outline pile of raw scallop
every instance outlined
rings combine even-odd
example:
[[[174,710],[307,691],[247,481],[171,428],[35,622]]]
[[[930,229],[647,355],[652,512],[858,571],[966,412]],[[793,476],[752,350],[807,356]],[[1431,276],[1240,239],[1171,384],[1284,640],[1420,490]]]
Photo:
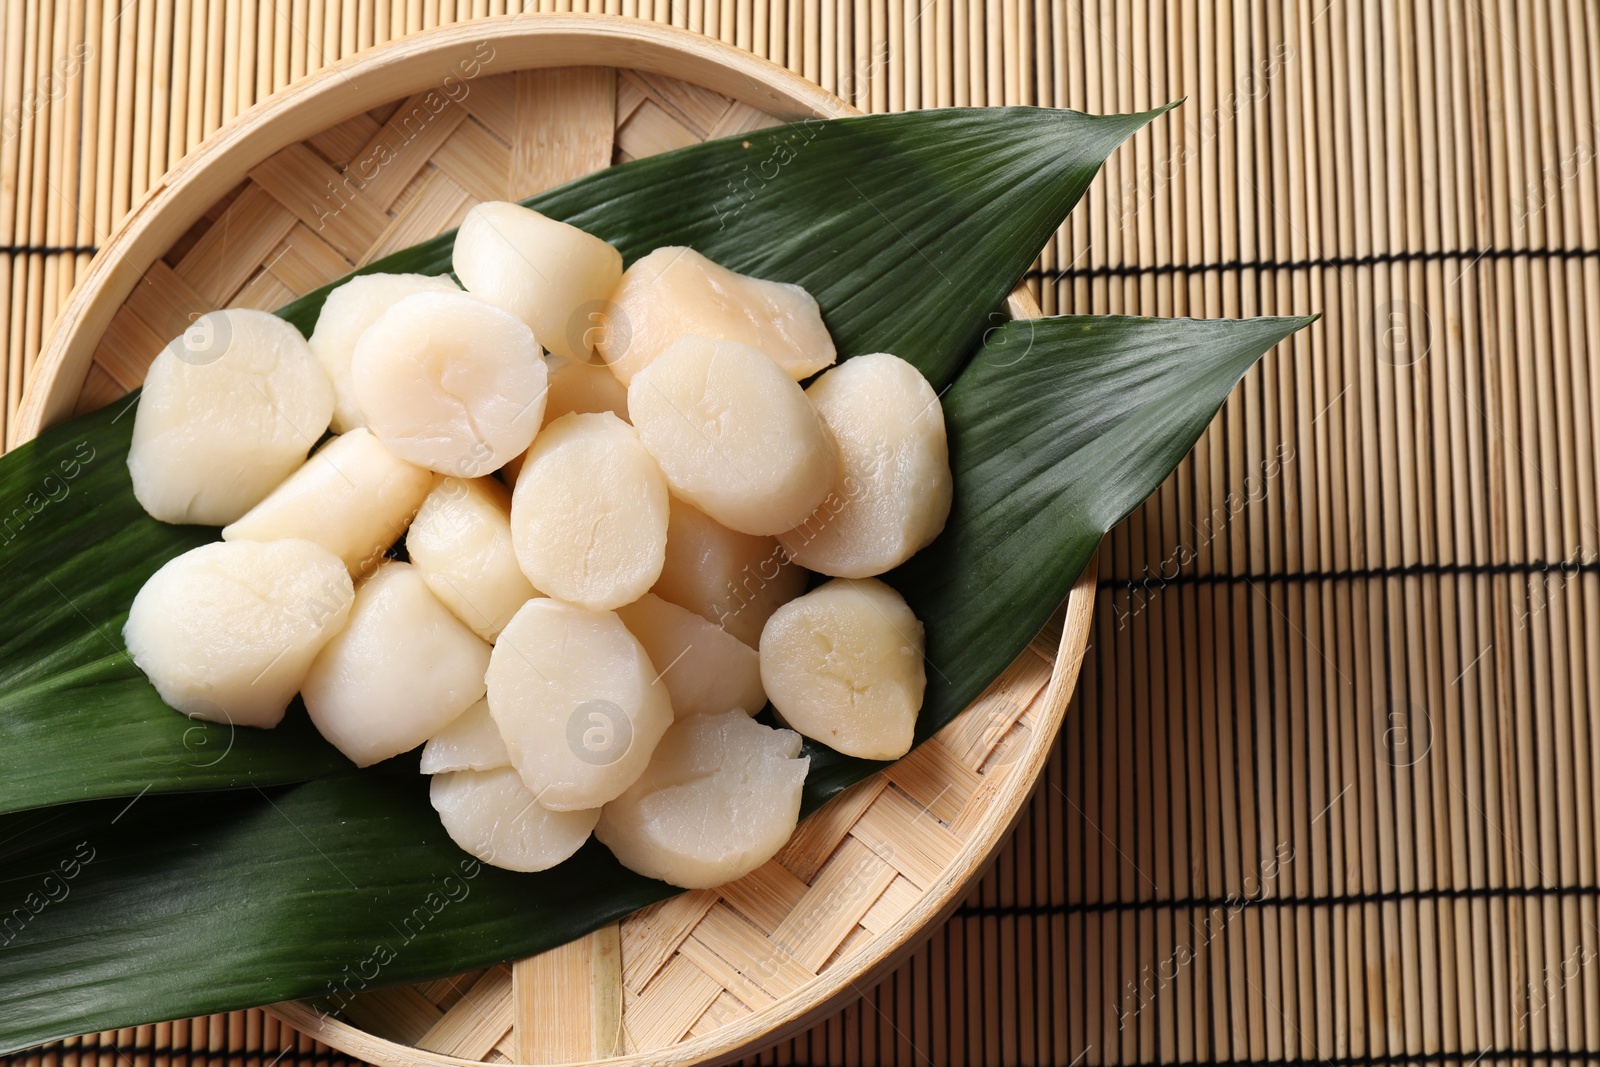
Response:
[[[740,275],[685,247],[661,247],[627,268],[610,243],[514,203],[487,203],[471,210],[454,240],[452,277],[367,273],[331,291],[309,340],[276,315],[240,308],[203,315],[154,359],[138,404],[128,463],[137,500],[158,521],[222,526],[221,538],[167,561],[136,594],[124,631],[129,652],[168,705],[191,717],[243,727],[275,727],[298,693],[319,732],[359,767],[421,749],[433,804],[451,838],[474,857],[514,871],[547,870],[596,835],[630,869],[684,887],[714,887],[762,865],[791,837],[809,760],[801,756],[801,734],[849,755],[890,760],[909,750],[925,687],[922,625],[895,589],[877,579],[938,536],[949,514],[952,486],[942,409],[931,386],[908,361],[880,352],[840,363],[815,300],[800,287]],[[786,730],[753,718],[769,701]]]

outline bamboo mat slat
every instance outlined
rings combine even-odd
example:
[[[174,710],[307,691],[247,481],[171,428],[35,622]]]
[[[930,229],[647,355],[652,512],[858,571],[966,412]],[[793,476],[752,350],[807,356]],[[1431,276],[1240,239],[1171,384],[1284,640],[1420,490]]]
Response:
[[[1396,1063],[1600,1061],[1600,714],[1600,494],[1595,459],[1600,343],[1600,6],[1581,0],[558,0],[528,8],[602,11],[684,25],[774,59],[871,111],[957,105],[1042,104],[1111,112],[1187,100],[1118,151],[1029,277],[1046,312],[1229,316],[1319,311],[1324,316],[1249,374],[1191,457],[1102,547],[1097,629],[1056,755],[1011,841],[950,921],[880,986],[758,1061],[795,1064]],[[13,415],[55,313],[117,221],[211,130],[274,90],[343,56],[440,23],[507,12],[507,0],[5,0],[0,46],[0,340],[6,352],[0,434]],[[342,1066],[350,1061],[250,1011],[91,1036],[3,1060],[10,1067]],[[505,1029],[472,1016],[512,980],[505,967],[482,973],[418,1040],[489,1050]],[[354,158],[380,131],[367,117],[317,143],[327,158]],[[287,284],[345,269],[340,248],[278,264]],[[186,253],[196,290],[229,283],[203,247]],[[891,881],[862,926],[892,922],[897,891]]]

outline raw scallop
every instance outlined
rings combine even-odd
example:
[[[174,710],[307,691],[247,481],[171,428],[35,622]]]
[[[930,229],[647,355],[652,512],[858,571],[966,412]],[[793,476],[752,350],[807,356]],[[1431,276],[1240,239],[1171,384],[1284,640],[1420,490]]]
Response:
[[[488,708],[487,699],[480,699],[428,740],[421,753],[420,770],[424,775],[464,770],[491,770],[511,766],[510,757]]]
[[[627,389],[603,366],[555,355],[545,357],[548,373],[548,395],[544,418],[546,425],[567,414],[575,412],[582,413],[610,412],[627,420]]]
[[[597,349],[619,380],[628,385],[636,374],[684,336],[691,335],[741,343],[759,349],[780,366],[789,378],[798,382],[835,362],[835,346],[822,320],[816,300],[800,286],[763,280],[734,272],[685,247],[669,246],[657,249],[635,262],[621,277]]]
[[[398,541],[439,476],[392,455],[366,428],[358,428],[330,440],[261,502],[221,532],[226,541],[262,541],[296,538],[312,541],[337,554],[358,579],[371,573],[391,546]]]
[[[322,547],[300,539],[267,542],[208,543],[169,560],[138,590],[123,631],[130,655],[167,704],[194,718],[245,726],[272,727],[280,721],[322,646],[345,626],[355,592],[342,561]]]
[[[491,770],[461,770],[436,775],[430,782],[430,800],[451,839],[461,848],[487,864],[514,871],[533,872],[548,869],[573,855],[588,839],[600,814],[599,810],[555,812],[542,807],[510,767]]]
[[[839,475],[838,454],[831,435],[799,387],[758,350],[742,344],[688,336],[671,347],[633,378],[629,388],[629,415],[644,445],[660,466],[672,490],[723,525],[747,534],[772,535],[799,525],[823,500]]]
[[[296,328],[266,311],[222,310],[203,315],[153,359],[138,402],[127,461],[135,496],[149,514],[161,521],[222,526],[240,518],[298,468],[328,427],[334,408],[334,388]]]
[[[614,246],[579,229],[512,202],[487,202],[472,207],[458,230],[453,251],[453,269],[468,291],[512,313],[528,325],[542,346],[557,355],[588,360],[597,331],[602,328],[607,303],[622,275],[622,258]]]
[[[802,742],[798,733],[766,727],[736,710],[717,715],[689,717],[674,724],[658,746],[650,764],[632,787],[604,807],[594,833],[630,870],[686,888],[710,888],[736,879],[765,864],[787,841],[796,827],[809,758],[797,758]]]
[[[660,575],[667,536],[668,494],[661,472],[631,426],[609,413],[566,415],[542,431],[523,462],[512,498],[511,525],[516,555],[524,574],[537,588],[551,596],[597,611],[628,604],[646,592]]]
[[[403,298],[385,311],[359,338],[351,365],[355,397],[373,432],[392,452],[415,464],[456,477],[476,477],[490,473],[527,448],[542,422],[548,374],[532,332],[521,320],[495,305],[460,292],[426,292]]]
[[[495,646],[488,670],[488,705],[516,768],[542,805],[555,811],[597,807],[618,795],[636,779],[673,717],[670,701],[644,648],[612,611],[597,612],[546,598],[529,601],[505,628]]]
[[[355,398],[351,372],[353,354],[360,335],[397,301],[420,292],[441,292],[460,291],[454,281],[447,276],[374,273],[353,278],[328,293],[307,344],[325,369],[334,387],[336,400],[331,426],[334,432],[341,433],[365,425],[365,418]]]
[[[388,562],[357,589],[348,624],[316,657],[301,689],[310,716],[322,735],[360,767],[367,766],[407,751],[423,743],[484,695],[490,647],[457,620],[433,595],[415,568],[403,562]]]
[[[910,749],[925,690],[924,628],[898,593],[877,579],[835,579],[779,608],[765,626],[759,646],[761,673],[767,695],[788,726],[847,755],[880,760],[897,759]]]
[[[639,600],[617,610],[618,616],[645,648],[666,687],[676,718],[699,714],[713,714],[736,708],[753,715],[767,703],[760,680],[759,657],[754,649],[693,612],[648,593]]]
[[[410,559],[439,600],[483,639],[493,641],[522,604],[539,593],[522,573],[514,551],[509,518],[510,492],[492,478],[468,480],[445,478],[424,501],[406,538]]]
[[[665,562],[652,592],[663,599],[685,608],[718,625],[754,649],[765,622],[778,607],[805,592],[806,570],[790,562],[775,538],[749,535],[728,529],[687,503],[674,497],[670,502]]]
[[[833,491],[805,522],[777,537],[792,558],[808,569],[833,576],[863,578],[885,573],[907,560],[942,531],[952,503],[952,482],[943,412],[938,396],[916,368],[894,355],[879,353],[854,357],[824,374],[805,391],[838,444],[842,467]]]

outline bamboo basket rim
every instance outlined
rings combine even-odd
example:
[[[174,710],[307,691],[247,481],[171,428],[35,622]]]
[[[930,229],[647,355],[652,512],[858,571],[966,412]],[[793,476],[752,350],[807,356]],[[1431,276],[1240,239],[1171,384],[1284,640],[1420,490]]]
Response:
[[[140,278],[211,205],[273,153],[363,111],[436,85],[447,61],[484,42],[510,54],[500,72],[570,66],[620,67],[681,78],[788,120],[861,114],[857,108],[799,75],[741,49],[694,32],[620,16],[529,13],[457,23],[405,37],[336,63],[258,103],[218,129],[152,188],[106,241],[58,317],[13,425],[17,445],[70,414],[101,336]],[[958,904],[963,890],[981,873],[1021,813],[1048,759],[1083,661],[1092,621],[1097,566],[1091,561],[1067,597],[1064,625],[1042,699],[1045,711],[997,794],[974,800],[986,805],[969,836],[937,878],[907,911],[860,952],[819,974],[791,994],[722,1027],[660,1048],[586,1062],[593,1064],[665,1065],[722,1063],[795,1032],[829,1010],[838,999],[881,976],[917,947]],[[396,1067],[475,1067],[480,1061],[431,1052],[382,1038],[295,1001],[266,1008],[286,1024],[349,1054]],[[1005,302],[1012,318],[1035,318],[1043,314],[1032,296],[1020,285]],[[575,62],[572,44],[606,48],[604,63]]]

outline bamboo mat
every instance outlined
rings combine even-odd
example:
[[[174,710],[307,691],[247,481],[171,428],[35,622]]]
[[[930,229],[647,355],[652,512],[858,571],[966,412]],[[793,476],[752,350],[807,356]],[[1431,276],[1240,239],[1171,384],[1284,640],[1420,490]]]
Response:
[[[1116,155],[1032,276],[1046,311],[1212,316],[1319,311],[1325,316],[1250,374],[1190,459],[1103,547],[1098,627],[1058,751],[1014,838],[949,923],[889,979],[762,1062],[810,1064],[1059,1064],[1172,1061],[1390,1063],[1600,1060],[1599,706],[1600,518],[1592,429],[1600,392],[1600,203],[1597,199],[1600,10],[1593,1],[1103,0],[606,0],[603,10],[688,25],[786,64],[871,111],[959,104],[1044,103],[1111,112],[1188,99]],[[0,158],[0,337],[7,348],[5,414],[13,412],[53,313],[117,219],[207,132],[265,94],[341,56],[438,22],[502,12],[505,0],[8,0],[4,16]],[[350,1062],[252,1011],[89,1038],[5,1061],[20,1065],[340,1067]]]

